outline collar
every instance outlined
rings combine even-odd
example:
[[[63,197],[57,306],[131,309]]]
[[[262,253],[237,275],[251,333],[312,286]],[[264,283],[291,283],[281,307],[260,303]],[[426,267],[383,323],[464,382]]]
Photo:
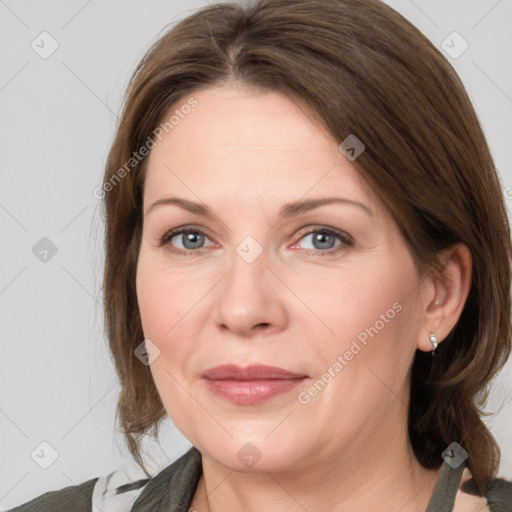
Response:
[[[170,512],[188,512],[188,510],[202,473],[201,454],[194,446],[173,463],[165,468],[151,479],[145,486],[143,490],[133,505],[130,512],[152,512],[159,510]]]

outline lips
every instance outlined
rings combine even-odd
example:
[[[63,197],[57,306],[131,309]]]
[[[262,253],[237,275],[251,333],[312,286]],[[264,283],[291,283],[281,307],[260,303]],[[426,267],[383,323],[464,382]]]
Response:
[[[294,379],[307,377],[308,375],[291,372],[275,366],[259,365],[254,365],[244,368],[231,364],[211,368],[203,373],[201,377],[211,380],[231,380],[248,381],[259,380],[282,379]]]
[[[244,368],[234,365],[222,365],[205,371],[202,375],[209,391],[222,398],[238,405],[254,405],[265,401],[276,396],[290,391],[306,379],[308,375],[296,373],[273,366],[255,365]]]

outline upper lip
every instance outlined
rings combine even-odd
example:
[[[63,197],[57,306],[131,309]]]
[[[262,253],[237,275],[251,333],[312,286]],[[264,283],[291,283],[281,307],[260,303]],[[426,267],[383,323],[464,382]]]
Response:
[[[265,365],[253,365],[243,368],[233,364],[227,364],[207,369],[202,375],[202,377],[211,380],[237,380],[242,381],[276,379],[294,379],[308,377],[305,374],[295,373],[278,367]]]

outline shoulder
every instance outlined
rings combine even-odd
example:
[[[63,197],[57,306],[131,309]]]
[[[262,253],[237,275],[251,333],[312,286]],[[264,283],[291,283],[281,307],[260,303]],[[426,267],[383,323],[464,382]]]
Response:
[[[60,490],[47,492],[27,502],[7,512],[104,512],[129,512],[133,503],[149,480],[140,467],[134,463],[128,463],[107,474],[92,479],[78,485],[70,486]]]
[[[479,494],[476,486],[468,469],[465,469],[455,504],[454,511],[475,512],[512,512],[512,482],[501,478],[494,478],[486,487],[482,495]]]
[[[81,484],[67,487],[56,491],[47,492],[21,505],[9,510],[8,512],[40,512],[44,511],[61,512],[91,512],[92,495],[95,485],[98,480],[98,476]]]
[[[150,470],[150,479],[136,463],[129,463],[110,473],[87,481],[81,484],[46,493],[6,512],[140,512],[150,510],[182,510],[181,504],[190,502],[202,471],[201,456],[198,450],[193,447],[169,465],[155,472]]]
[[[491,512],[512,512],[512,482],[501,478],[494,478],[487,486],[484,493],[488,503]]]
[[[94,507],[93,512],[144,512],[151,510],[181,511],[181,503],[190,501],[192,495],[202,470],[200,453],[196,448],[192,447],[183,455],[167,466],[156,468],[149,468],[150,479],[135,462],[99,479],[95,487],[92,498]]]

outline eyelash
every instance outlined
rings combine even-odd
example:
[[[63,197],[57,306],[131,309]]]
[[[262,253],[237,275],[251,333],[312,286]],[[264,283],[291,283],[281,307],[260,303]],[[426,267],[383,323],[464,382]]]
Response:
[[[317,227],[302,234],[298,241],[303,239],[304,237],[314,233],[321,233],[333,235],[339,238],[342,243],[328,250],[310,249],[303,250],[308,254],[321,255],[331,255],[353,245],[354,242],[351,236],[344,232],[343,231],[332,228]],[[167,245],[174,236],[189,233],[199,233],[208,236],[199,227],[193,226],[185,226],[169,231],[160,239],[159,246]],[[186,256],[195,256],[202,253],[202,248],[194,250],[184,250],[173,247],[168,249],[175,253]]]

